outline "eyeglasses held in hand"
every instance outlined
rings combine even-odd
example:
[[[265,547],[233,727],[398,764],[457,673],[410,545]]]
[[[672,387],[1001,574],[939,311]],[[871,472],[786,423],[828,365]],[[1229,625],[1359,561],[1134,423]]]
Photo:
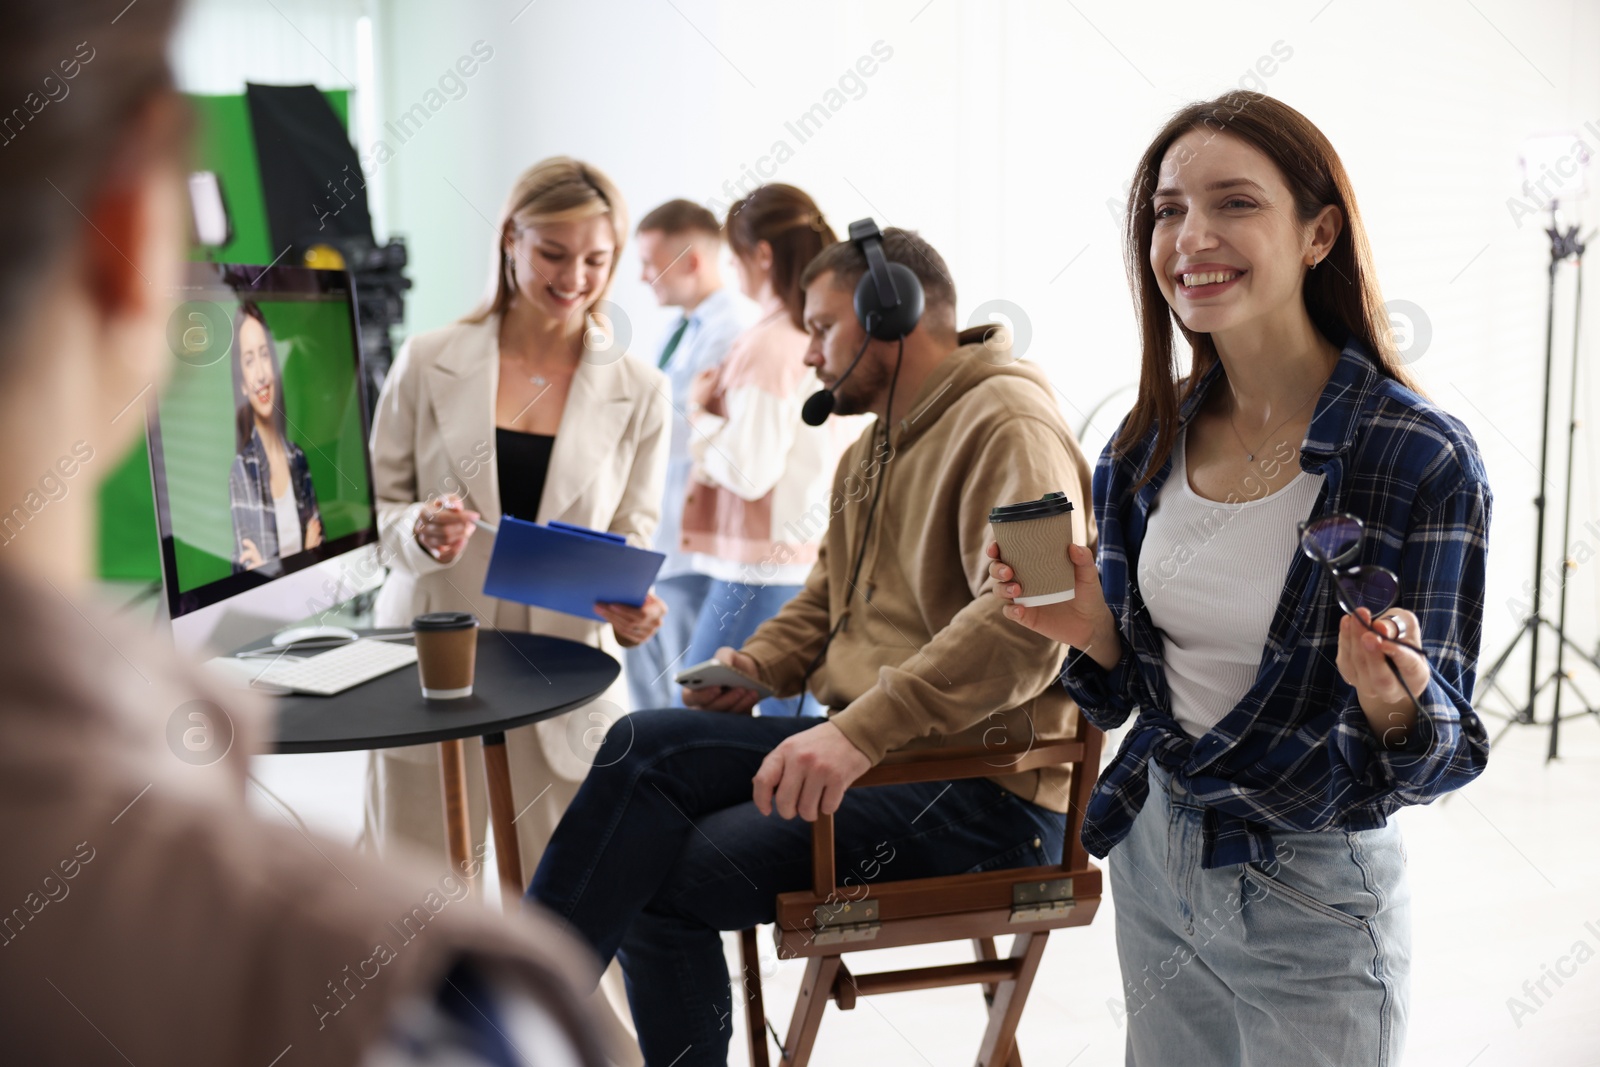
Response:
[[[1390,637],[1372,623],[1361,619],[1357,609],[1366,607],[1373,621],[1399,602],[1399,579],[1393,570],[1375,565],[1348,565],[1358,554],[1364,535],[1364,527],[1360,519],[1348,513],[1335,513],[1300,524],[1301,550],[1320,565],[1330,578],[1340,607],[1385,642],[1402,646],[1427,658],[1420,648]],[[1385,657],[1391,672],[1418,712],[1419,728],[1426,719],[1425,712],[1405,681],[1393,659]]]

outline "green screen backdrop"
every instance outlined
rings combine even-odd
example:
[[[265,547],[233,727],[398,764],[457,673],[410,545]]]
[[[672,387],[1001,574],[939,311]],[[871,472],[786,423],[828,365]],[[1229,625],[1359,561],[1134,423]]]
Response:
[[[193,150],[194,169],[218,173],[234,234],[229,244],[207,255],[204,250],[192,250],[190,259],[261,265],[272,263],[281,249],[272,248],[248,108],[244,95],[216,96],[191,95],[187,98],[197,118],[197,138]],[[110,580],[160,581],[161,575],[160,551],[144,434],[142,430],[132,448],[122,457],[99,491],[98,569],[101,577]],[[349,90],[331,90],[324,93],[343,124],[348,128]],[[312,451],[299,441],[307,453],[320,496],[323,487]],[[285,398],[290,412],[306,409],[294,407],[286,367]],[[223,515],[226,519],[226,469],[222,481]],[[225,454],[230,462],[234,451],[230,437]],[[218,364],[225,379],[229,373],[227,361]],[[176,360],[180,371],[191,368]],[[180,384],[175,374],[173,388]],[[324,523],[330,522],[325,508]]]

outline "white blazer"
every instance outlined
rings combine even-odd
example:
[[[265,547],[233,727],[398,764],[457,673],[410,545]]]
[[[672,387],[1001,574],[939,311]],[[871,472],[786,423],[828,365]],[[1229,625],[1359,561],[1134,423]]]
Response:
[[[499,315],[477,324],[458,323],[412,337],[404,344],[383,386],[373,423],[371,453],[383,556],[390,570],[374,607],[377,626],[405,626],[418,613],[445,610],[472,610],[486,627],[545,634],[584,642],[619,658],[622,652],[609,624],[488,597],[482,591],[494,537],[480,527],[454,562],[442,565],[417,544],[412,531],[424,501],[454,493],[492,524],[502,518],[495,452],[495,408],[499,363]],[[659,520],[669,449],[671,406],[665,375],[625,354],[583,360],[575,374],[556,436],[537,517],[540,523],[553,519],[624,535],[632,545],[648,548]],[[570,742],[567,718],[584,714],[580,709],[534,726],[551,768],[575,781],[587,772],[593,754]],[[629,702],[623,675],[602,697],[625,711]]]

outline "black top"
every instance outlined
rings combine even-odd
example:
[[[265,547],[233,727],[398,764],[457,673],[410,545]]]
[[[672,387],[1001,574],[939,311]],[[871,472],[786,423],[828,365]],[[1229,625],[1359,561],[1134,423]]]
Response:
[[[553,435],[530,434],[496,427],[497,468],[499,481],[502,514],[533,522],[537,521],[537,515],[555,439]]]

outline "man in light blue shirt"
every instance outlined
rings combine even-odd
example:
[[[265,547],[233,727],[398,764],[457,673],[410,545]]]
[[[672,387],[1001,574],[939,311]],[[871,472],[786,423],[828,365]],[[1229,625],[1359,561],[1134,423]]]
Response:
[[[691,465],[688,414],[690,386],[697,374],[720,365],[734,339],[755,321],[755,308],[748,300],[723,286],[721,275],[722,234],[718,221],[709,210],[688,200],[671,200],[646,214],[637,227],[637,247],[642,263],[642,280],[650,285],[660,305],[681,308],[684,315],[669,328],[655,359],[670,381],[674,411],[663,509],[653,547],[667,555],[654,589],[669,609],[658,632],[649,641],[626,651],[626,670],[634,709],[668,707],[682,703],[673,676],[689,664],[681,662],[710,583],[709,577],[693,570],[692,556],[682,550],[681,520]]]

